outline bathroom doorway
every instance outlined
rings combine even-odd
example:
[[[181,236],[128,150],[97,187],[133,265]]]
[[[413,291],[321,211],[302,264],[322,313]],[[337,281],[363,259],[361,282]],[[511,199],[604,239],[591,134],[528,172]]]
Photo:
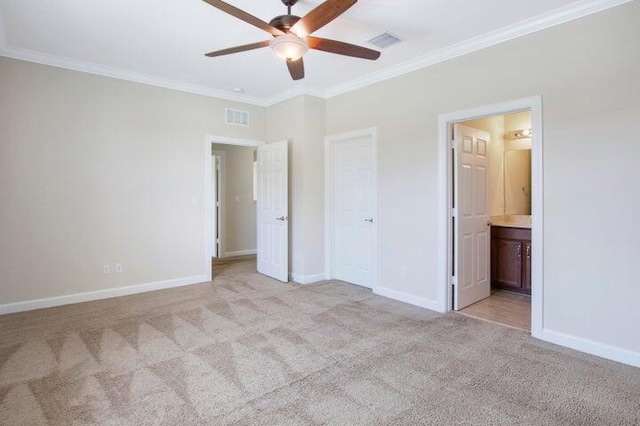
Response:
[[[542,329],[541,217],[536,217],[537,212],[541,213],[541,135],[535,131],[541,131],[540,98],[530,98],[525,100],[440,116],[441,132],[447,132],[447,152],[441,154],[441,163],[446,157],[446,210],[447,274],[445,310],[455,310],[462,314],[529,331],[536,337]]]
[[[531,330],[531,270],[530,266],[531,252],[531,110],[507,113],[451,124],[463,133],[461,140],[467,135],[486,145],[475,148],[480,157],[484,157],[483,166],[476,171],[473,198],[484,205],[483,210],[488,219],[486,227],[481,227],[487,241],[476,236],[476,250],[480,249],[480,244],[485,244],[489,259],[483,258],[487,274],[489,294],[484,294],[459,307],[459,313],[527,331]],[[465,156],[466,148],[474,149],[473,140],[460,148],[459,156]],[[461,269],[474,269],[473,264],[467,266],[461,261],[458,274],[464,275],[469,272]],[[464,177],[458,172],[460,182],[456,187],[463,193]],[[464,214],[458,214],[458,220],[462,223],[465,219]],[[474,273],[480,270],[477,259]],[[460,193],[458,203],[465,203]],[[466,232],[459,227],[459,233]],[[456,240],[462,242],[464,237]]]

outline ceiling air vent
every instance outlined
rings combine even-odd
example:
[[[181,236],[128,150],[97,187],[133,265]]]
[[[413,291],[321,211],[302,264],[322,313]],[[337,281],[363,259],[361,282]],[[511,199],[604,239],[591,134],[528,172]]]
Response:
[[[225,120],[226,124],[244,126],[249,126],[249,112],[240,110],[226,108]]]
[[[402,39],[388,32],[386,32],[373,38],[367,41],[379,48],[385,48],[403,41]]]

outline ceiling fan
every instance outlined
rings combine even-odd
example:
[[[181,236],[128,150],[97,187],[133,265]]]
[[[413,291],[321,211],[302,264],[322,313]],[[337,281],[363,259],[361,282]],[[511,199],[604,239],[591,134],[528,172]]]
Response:
[[[304,71],[303,56],[309,48],[336,54],[372,60],[379,59],[380,52],[351,44],[309,35],[335,19],[356,3],[358,0],[327,0],[301,18],[291,14],[291,9],[299,0],[281,0],[287,8],[287,14],[277,16],[267,23],[252,15],[221,0],[203,0],[210,5],[271,34],[273,39],[207,53],[206,57],[215,57],[271,46],[276,55],[285,60],[291,76],[295,81],[304,78]]]

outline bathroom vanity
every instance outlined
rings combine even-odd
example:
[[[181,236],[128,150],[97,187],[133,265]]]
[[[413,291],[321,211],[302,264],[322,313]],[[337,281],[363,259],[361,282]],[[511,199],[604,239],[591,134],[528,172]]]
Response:
[[[495,288],[527,294],[531,295],[531,216],[525,215],[511,215],[509,216],[499,216],[491,217],[491,285]]]

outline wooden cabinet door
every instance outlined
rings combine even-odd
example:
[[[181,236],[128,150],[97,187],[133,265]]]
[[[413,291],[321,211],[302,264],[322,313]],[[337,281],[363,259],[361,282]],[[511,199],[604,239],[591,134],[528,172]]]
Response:
[[[527,241],[522,243],[524,247],[523,270],[522,275],[523,273],[522,280],[522,288],[527,290],[531,290],[531,254],[532,256],[531,241]]]
[[[492,241],[492,257],[491,261],[492,265],[492,281],[500,286],[509,287],[517,289],[521,289],[522,271],[522,242],[508,239],[494,238]]]

